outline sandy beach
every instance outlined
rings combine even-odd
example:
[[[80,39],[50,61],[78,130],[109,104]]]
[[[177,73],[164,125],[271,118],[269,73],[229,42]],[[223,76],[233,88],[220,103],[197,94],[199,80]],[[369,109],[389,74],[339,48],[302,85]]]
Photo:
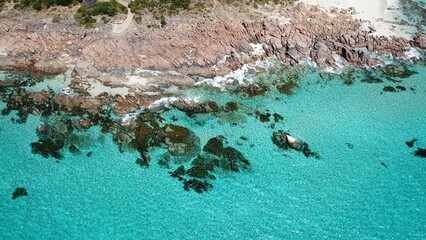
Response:
[[[335,7],[343,9],[354,8],[356,12],[354,17],[363,21],[362,28],[368,31],[371,27],[376,30],[371,34],[379,36],[393,36],[411,38],[416,31],[415,27],[403,25],[397,20],[398,12],[398,4],[399,0],[376,0],[372,1],[368,0],[360,0],[356,1],[350,0],[302,0],[302,2],[312,5],[317,5],[326,10],[329,10]]]

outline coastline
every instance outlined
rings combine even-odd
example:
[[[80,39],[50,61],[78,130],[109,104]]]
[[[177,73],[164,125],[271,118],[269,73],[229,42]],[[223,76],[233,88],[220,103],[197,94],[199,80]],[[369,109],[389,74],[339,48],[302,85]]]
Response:
[[[303,3],[293,6],[270,5],[246,6],[238,1],[230,5],[217,5],[209,11],[196,14],[187,12],[167,17],[167,24],[161,28],[146,26],[160,21],[149,16],[136,25],[134,18],[126,28],[116,28],[120,22],[127,26],[130,12],[112,18],[110,23],[96,22],[93,28],[83,29],[73,18],[73,8],[57,8],[39,12],[25,11],[20,16],[16,10],[0,13],[0,68],[8,71],[0,71],[0,166],[0,203],[0,238],[45,239],[282,239],[341,238],[377,239],[386,238],[421,239],[426,237],[425,181],[426,133],[426,60],[426,34],[422,33],[408,37],[396,29],[363,29],[368,19],[354,19],[363,8],[326,10]],[[66,14],[59,24],[51,21],[51,14]],[[402,34],[394,37],[377,36],[382,32]],[[375,18],[381,14],[378,5],[370,16]]]
[[[366,7],[371,5],[356,4],[352,6],[349,1],[342,1],[336,6],[347,7],[355,7],[355,9],[332,9],[328,11],[320,10],[331,6],[331,2],[309,0],[298,3],[294,6],[267,5],[261,6],[255,11],[249,7],[242,13],[238,13],[240,6],[227,9],[231,13],[224,13],[224,6],[217,6],[211,13],[205,12],[200,19],[195,14],[171,16],[168,25],[159,29],[150,29],[132,22],[129,28],[119,36],[114,32],[115,25],[101,25],[94,29],[83,29],[71,21],[59,24],[27,21],[35,17],[20,17],[25,20],[16,25],[17,19],[10,18],[6,12],[0,27],[0,44],[1,48],[0,68],[4,70],[25,70],[35,77],[64,73],[72,64],[71,87],[83,84],[97,86],[101,83],[106,88],[129,88],[130,92],[151,96],[167,95],[166,91],[169,87],[190,88],[196,84],[195,77],[212,78],[225,75],[242,68],[245,64],[252,65],[258,61],[263,61],[269,58],[278,60],[285,66],[299,64],[308,59],[316,66],[322,69],[337,69],[341,64],[361,68],[379,66],[383,64],[379,56],[391,56],[397,59],[417,60],[408,58],[406,54],[415,48],[423,52],[426,48],[426,34],[418,34],[409,38],[402,32],[379,27],[379,32],[366,31],[363,27],[368,19],[376,21],[384,16],[383,2],[367,11]],[[276,14],[268,18],[268,12],[273,11],[286,17],[286,21],[277,19]],[[397,35],[390,37],[382,37],[381,30],[386,30],[385,35]],[[303,3],[320,3],[320,7],[307,5]],[[63,29],[63,24],[69,27]],[[381,24],[387,20],[380,20]]]

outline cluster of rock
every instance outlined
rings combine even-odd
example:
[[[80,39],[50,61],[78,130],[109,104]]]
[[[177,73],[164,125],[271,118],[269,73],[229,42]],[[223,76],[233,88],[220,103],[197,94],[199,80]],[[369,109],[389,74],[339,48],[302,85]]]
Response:
[[[221,174],[229,174],[241,171],[250,171],[250,163],[243,155],[243,154],[233,147],[225,147],[223,143],[224,137],[220,135],[209,140],[203,148],[203,152],[190,162],[189,168],[186,171],[184,165],[180,165],[176,170],[170,173],[171,176],[176,178],[184,184],[184,189],[187,190],[194,189],[196,192],[201,193],[207,191],[214,186],[209,181],[216,179],[216,175]]]
[[[170,175],[183,183],[185,190],[193,189],[199,193],[207,191],[213,187],[210,181],[216,179],[217,171],[220,169],[221,174],[235,172],[242,170],[248,170],[250,165],[249,161],[244,157],[242,153],[232,147],[224,147],[223,141],[224,137],[220,135],[209,140],[202,150],[200,146],[200,139],[190,130],[184,127],[167,123],[156,113],[149,112],[140,115],[133,120],[131,124],[125,127],[118,127],[113,132],[114,136],[114,140],[118,143],[121,150],[132,148],[137,150],[142,155],[135,162],[142,167],[148,168],[151,162],[150,151],[155,148],[162,148],[168,150],[158,162],[160,166],[169,169],[174,166],[178,166],[175,170],[170,172]]]
[[[415,152],[414,151],[414,156],[422,158],[426,158],[426,150],[425,148],[421,148],[419,146]],[[418,139],[415,138],[409,141],[405,142],[408,147],[411,148],[413,147],[418,140]]]

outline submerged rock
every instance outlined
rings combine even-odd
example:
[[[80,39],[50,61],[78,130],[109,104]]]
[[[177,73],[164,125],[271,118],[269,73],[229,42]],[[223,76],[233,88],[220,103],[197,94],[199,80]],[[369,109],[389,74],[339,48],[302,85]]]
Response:
[[[203,151],[214,155],[220,158],[214,160],[214,165],[220,168],[225,171],[230,171],[237,172],[241,169],[248,170],[250,166],[249,161],[245,158],[243,154],[236,149],[232,147],[224,147],[223,142],[224,137],[220,135],[210,139],[204,147]],[[194,163],[198,163],[201,161],[194,161]]]
[[[260,111],[257,111],[255,112],[256,118],[257,116],[262,123],[267,122],[271,121],[270,120],[271,114],[268,112],[264,114],[259,112]]]
[[[361,80],[361,82],[370,83],[383,83],[383,80],[378,77],[371,75],[373,74],[368,73],[366,77],[365,78]]]
[[[406,91],[406,87],[399,85],[398,84],[395,88],[401,91]]]
[[[223,158],[227,160],[229,163],[229,168],[233,171],[238,173],[240,168],[247,170],[249,169],[250,165],[249,161],[243,156],[243,154],[236,149],[232,147],[227,147],[223,149]]]
[[[203,151],[210,153],[217,156],[221,156],[223,151],[223,141],[224,137],[221,135],[220,135],[213,138],[211,138],[203,148]]]
[[[277,88],[279,92],[290,96],[291,95],[293,95],[295,89],[299,87],[299,84],[297,82],[293,81],[289,81],[279,86],[277,86]]]
[[[172,102],[171,104],[176,108],[182,111],[187,113],[189,115],[200,113],[205,113],[218,112],[219,110],[219,106],[214,102],[210,101],[202,103],[200,103],[187,99],[183,98],[179,98],[179,99]]]
[[[385,86],[383,89],[384,92],[396,92],[396,89],[394,87],[390,86]]]
[[[178,167],[175,171],[171,172],[170,171],[170,176],[177,178],[182,178],[182,176],[186,174],[186,171],[184,166],[182,165]]]
[[[163,127],[165,138],[165,144],[167,145],[169,153],[173,156],[184,156],[190,158],[196,156],[200,151],[200,140],[193,132],[186,128],[181,126],[173,125],[168,124]]]
[[[382,71],[387,78],[391,78],[395,77],[400,78],[407,78],[417,73],[416,71],[410,70],[407,66],[399,65],[387,65]]]
[[[225,113],[226,112],[231,112],[236,111],[240,108],[239,107],[237,102],[227,102],[224,108]]]
[[[421,148],[417,148],[417,149],[414,154],[414,156],[420,157],[422,158],[426,158],[426,149]]]
[[[70,147],[69,145],[69,151],[75,155],[77,155],[81,154],[81,152],[75,145],[71,145]]]
[[[197,158],[192,161],[192,166],[189,170],[188,168],[187,174],[192,177],[198,178],[202,178],[207,179],[207,178],[211,179],[215,179],[215,177],[212,173],[215,167],[219,167],[220,165],[219,159],[213,158],[207,158],[200,156],[197,157]]]
[[[136,163],[137,164],[142,167],[147,168],[149,167],[149,161],[145,161],[147,160],[141,158],[137,158]]]
[[[12,195],[12,199],[14,200],[19,197],[26,196],[28,195],[28,193],[26,189],[22,187],[17,187],[19,188],[16,188]]]
[[[219,136],[210,139],[203,149],[208,154],[202,154],[198,156],[190,162],[190,167],[186,170],[184,166],[180,165],[177,169],[170,173],[170,176],[176,178],[184,184],[184,189],[188,191],[192,189],[199,193],[206,192],[214,186],[209,182],[216,179],[216,174],[224,174],[228,175],[243,170],[249,170],[250,164],[248,160],[243,155],[243,154],[233,147],[223,147],[223,141],[224,137],[219,135]]]
[[[255,84],[252,84],[246,87],[240,87],[239,91],[240,93],[244,93],[248,95],[248,97],[252,97],[264,95],[266,93],[266,89],[260,86]]]
[[[417,142],[417,139],[415,138],[410,141],[405,142],[408,147],[411,148],[413,147],[415,142]]]
[[[66,144],[62,141],[55,141],[48,139],[42,139],[37,142],[35,142],[31,143],[32,152],[38,154],[39,154],[47,159],[50,155],[51,156],[57,159],[61,159],[64,157],[63,156],[60,152],[60,151],[65,145]]]
[[[274,120],[274,122],[277,123],[280,121],[284,120],[284,117],[279,114],[275,113],[273,114]]]
[[[196,179],[192,179],[190,180],[184,180],[184,190],[188,191],[191,189],[195,190],[197,193],[201,193],[206,192],[212,188],[214,186],[206,181],[201,181]]]

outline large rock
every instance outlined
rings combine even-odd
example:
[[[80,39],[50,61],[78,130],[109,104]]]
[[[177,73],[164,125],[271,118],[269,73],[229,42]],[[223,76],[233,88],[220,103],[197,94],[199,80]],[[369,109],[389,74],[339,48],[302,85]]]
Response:
[[[411,41],[412,45],[413,45],[424,50],[426,50],[426,33],[416,33],[416,34],[412,42]]]
[[[200,103],[184,98],[179,98],[171,103],[171,105],[180,110],[185,112],[189,114],[200,113],[207,113],[220,111],[218,105],[214,102],[209,101],[207,102]]]

